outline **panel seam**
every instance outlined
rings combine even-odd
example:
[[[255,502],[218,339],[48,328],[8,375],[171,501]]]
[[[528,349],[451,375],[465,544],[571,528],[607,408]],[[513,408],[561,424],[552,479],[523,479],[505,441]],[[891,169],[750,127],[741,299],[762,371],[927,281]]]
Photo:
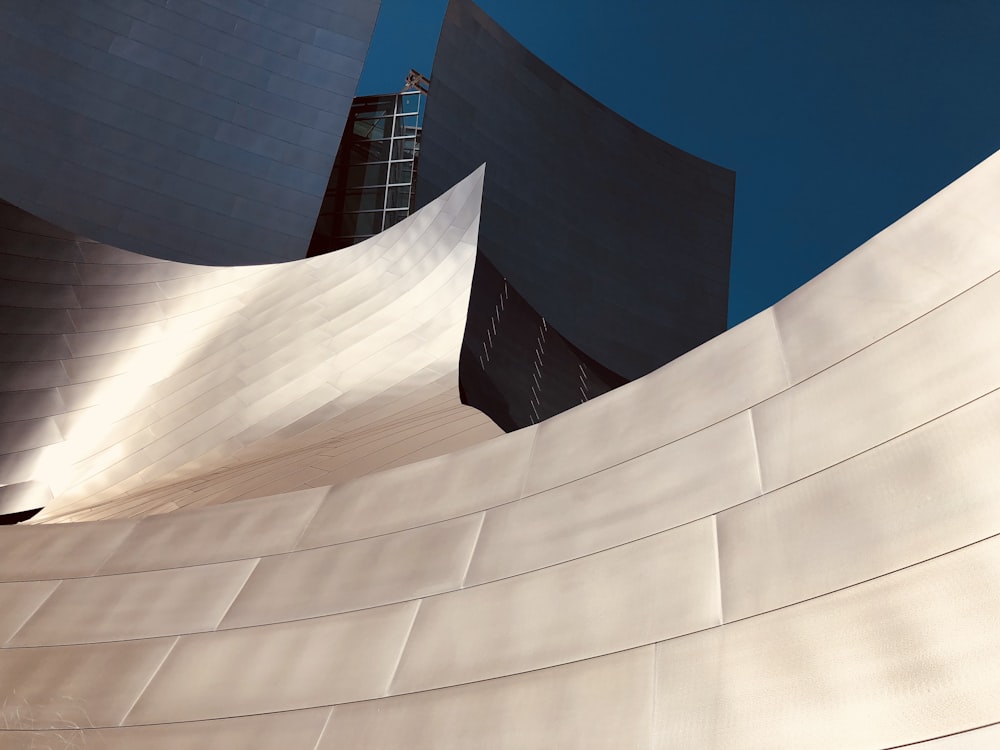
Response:
[[[141,699],[167,660],[182,636],[175,636],[173,641],[156,667],[152,672],[145,684],[139,692],[134,700],[119,722],[118,727],[125,726],[124,722],[127,720],[132,711]]]
[[[401,644],[395,665],[386,684],[382,697],[388,697],[391,693],[391,687],[397,676],[405,650],[412,632],[423,599],[418,599],[410,622]]]
[[[485,518],[487,511],[482,511],[480,520],[474,541],[470,550],[461,581],[459,585],[460,589],[464,589],[467,581],[469,572],[475,555],[485,522]]]

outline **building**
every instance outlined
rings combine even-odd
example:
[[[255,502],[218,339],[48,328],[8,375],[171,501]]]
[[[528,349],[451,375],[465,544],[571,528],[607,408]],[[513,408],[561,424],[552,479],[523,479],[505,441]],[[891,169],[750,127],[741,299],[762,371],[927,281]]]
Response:
[[[1000,284],[1000,154],[995,155],[776,305],[643,376],[545,420],[505,434],[458,400],[459,367],[487,226],[491,165],[477,167],[406,219],[355,247],[292,263],[210,269],[151,259],[82,238],[10,204],[1,205],[0,471],[0,510],[17,512],[49,491],[45,508],[29,523],[0,529],[0,747],[133,748],[569,748],[911,748],[929,750],[994,746],[998,739],[1000,576],[998,288]],[[502,297],[510,315],[536,304],[529,287]],[[451,15],[489,33],[474,8]],[[424,144],[432,142],[433,95],[428,104]]]
[[[416,167],[418,161],[422,121],[427,93],[426,87],[416,85],[423,77],[413,71],[403,91],[393,94],[357,97],[352,104],[308,252],[309,257],[350,246],[389,228],[408,216],[414,208]]]
[[[0,128],[0,197],[75,234],[155,257],[218,266],[284,261],[304,257],[368,48],[380,5],[379,0],[291,0],[282,3],[61,0],[13,0],[0,9],[5,35],[0,51]]]
[[[732,172],[675,148],[615,114],[534,56],[471,1],[449,3],[434,59],[432,92],[427,103],[416,203],[423,206],[481,163],[488,163],[479,255],[460,369],[464,401],[486,412],[507,431],[529,425],[646,374],[726,330],[735,176]],[[516,311],[502,307],[511,292],[516,293]]]

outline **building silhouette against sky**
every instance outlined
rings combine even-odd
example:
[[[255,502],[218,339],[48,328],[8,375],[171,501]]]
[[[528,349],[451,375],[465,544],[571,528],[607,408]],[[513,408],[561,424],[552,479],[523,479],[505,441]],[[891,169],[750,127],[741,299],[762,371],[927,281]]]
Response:
[[[544,66],[467,0],[451,0],[427,105],[414,214],[346,249],[283,263],[196,265],[136,253],[111,243],[127,212],[171,203],[167,167],[186,164],[187,135],[102,121],[115,76],[137,76],[197,53],[208,70],[242,51],[258,62],[231,70],[254,89],[311,92],[283,82],[319,49],[357,61],[362,17],[374,19],[378,3],[181,0],[5,5],[18,68],[4,73],[26,96],[4,101],[21,146],[0,153],[11,192],[22,169],[35,202],[0,202],[0,513],[22,523],[0,528],[0,747],[177,748],[676,748],[990,748],[1000,737],[1000,506],[999,502],[1000,154],[992,157],[777,304],[713,337],[724,319],[733,176],[633,128]],[[57,221],[104,206],[112,180],[161,178],[92,225],[103,237]],[[151,172],[113,154],[167,132],[175,160]],[[82,169],[88,134],[114,132],[101,180]],[[222,92],[154,79],[207,112]],[[473,390],[517,423],[502,429],[472,404]],[[77,100],[94,74],[107,75],[104,104]],[[52,54],[78,72],[79,90],[58,85]],[[165,209],[188,232],[207,216]]]

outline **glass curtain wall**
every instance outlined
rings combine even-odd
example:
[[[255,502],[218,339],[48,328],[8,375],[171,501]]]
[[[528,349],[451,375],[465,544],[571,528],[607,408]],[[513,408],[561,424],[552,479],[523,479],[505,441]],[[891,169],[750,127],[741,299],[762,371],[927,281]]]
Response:
[[[420,90],[407,90],[400,93],[356,98],[352,106],[308,254],[312,256],[350,246],[381,232],[407,217],[416,203],[413,191],[419,154],[421,128],[426,94]]]

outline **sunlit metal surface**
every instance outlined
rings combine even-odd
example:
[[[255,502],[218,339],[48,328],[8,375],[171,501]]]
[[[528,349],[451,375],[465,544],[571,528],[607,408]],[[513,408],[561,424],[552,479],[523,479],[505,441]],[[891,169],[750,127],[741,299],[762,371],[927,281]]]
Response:
[[[645,378],[533,427],[388,469],[365,463],[366,472],[334,484],[144,518],[0,528],[0,747],[28,748],[57,740],[71,747],[274,746],[294,748],[767,748],[866,749],[992,747],[1000,720],[1000,430],[1000,386],[995,287],[1000,270],[999,153],[785,301]],[[291,381],[319,390],[307,368],[308,354],[290,345],[275,366],[248,360],[214,381],[211,368],[136,413],[162,420],[193,403],[191,442],[212,431],[210,412],[236,378],[254,397],[229,401],[225,415],[253,436],[259,421],[299,413],[301,392],[274,396]],[[361,425],[384,409],[367,391],[385,348],[356,329],[383,307],[395,310],[378,330],[393,342],[392,325],[426,333],[438,316],[412,319],[446,281],[426,293],[379,295],[341,285],[362,310],[344,310],[340,341],[356,350],[359,370],[333,382],[339,394],[361,389],[372,405],[353,412]],[[205,486],[261,482],[251,462],[227,468],[223,456],[204,449],[190,461]],[[274,286],[259,294],[277,308],[320,315],[308,300]],[[456,206],[440,236],[462,239],[474,224],[474,210]],[[284,330],[261,312],[250,339],[278,343]],[[260,282],[249,269],[230,283],[246,292]],[[222,347],[239,344],[205,316]],[[334,412],[320,409],[306,424],[318,430]],[[377,261],[353,267],[375,284]],[[417,214],[411,221],[428,232],[438,218]],[[381,366],[420,360],[418,347]],[[850,288],[864,278],[868,291],[848,304]],[[432,278],[438,266],[420,261],[409,265]],[[207,290],[202,274],[175,282]],[[372,243],[403,259],[403,244]],[[59,326],[59,316],[40,316],[38,327]],[[56,419],[39,411],[22,421]]]
[[[94,263],[79,248],[90,247],[7,205],[0,288],[32,283],[64,290],[34,317],[28,300],[11,299],[1,318],[8,347],[1,352],[0,397],[1,513],[46,506],[36,520],[76,520],[157,512],[323,485],[434,453],[435,444],[459,437],[461,445],[500,433],[479,412],[459,404],[455,371],[475,254],[482,170],[425,211],[374,239],[338,254],[284,265],[218,269],[157,261],[105,247]],[[53,378],[32,383],[33,366],[51,367]]]

